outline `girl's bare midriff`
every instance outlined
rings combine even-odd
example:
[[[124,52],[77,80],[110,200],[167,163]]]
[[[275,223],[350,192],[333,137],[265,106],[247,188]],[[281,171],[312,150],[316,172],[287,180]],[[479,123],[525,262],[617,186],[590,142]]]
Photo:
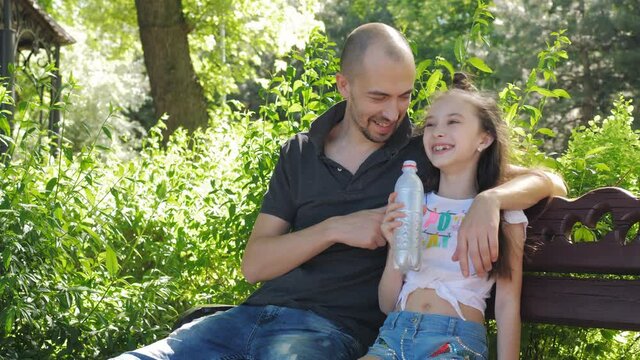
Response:
[[[459,316],[451,304],[437,295],[435,289],[417,289],[408,296],[405,309],[406,311],[444,315],[455,317],[459,317]],[[466,320],[484,324],[484,317],[481,311],[472,307],[459,303],[462,313]]]

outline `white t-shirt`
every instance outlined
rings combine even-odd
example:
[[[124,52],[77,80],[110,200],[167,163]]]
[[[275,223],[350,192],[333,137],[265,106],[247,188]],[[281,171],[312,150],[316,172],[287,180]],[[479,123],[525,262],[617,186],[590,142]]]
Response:
[[[486,300],[490,295],[490,291],[496,279],[486,275],[482,277],[477,276],[473,264],[469,260],[470,276],[466,278],[462,275],[458,262],[453,262],[451,258],[457,246],[457,231],[465,215],[474,199],[455,200],[442,197],[432,192],[425,195],[427,211],[423,218],[421,233],[422,237],[421,246],[422,254],[421,268],[417,271],[409,271],[406,275],[398,300],[402,310],[404,310],[408,296],[417,289],[424,288],[430,288],[435,290],[437,295],[449,302],[454,308],[459,316],[464,319],[459,303],[470,306],[484,312],[486,307]],[[528,222],[523,211],[503,211],[503,220],[511,224],[522,223],[525,228]]]

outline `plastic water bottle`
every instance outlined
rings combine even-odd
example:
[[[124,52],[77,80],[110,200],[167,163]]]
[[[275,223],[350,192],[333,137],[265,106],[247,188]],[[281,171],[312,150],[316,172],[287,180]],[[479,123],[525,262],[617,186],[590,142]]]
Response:
[[[421,262],[420,241],[420,235],[423,203],[424,199],[424,190],[422,182],[417,175],[417,166],[415,161],[408,160],[403,163],[402,174],[398,179],[395,185],[395,192],[397,193],[396,202],[404,204],[404,207],[399,210],[406,215],[398,219],[403,224],[394,231],[394,252],[395,256],[394,261],[396,267],[404,273],[410,270],[419,270]]]

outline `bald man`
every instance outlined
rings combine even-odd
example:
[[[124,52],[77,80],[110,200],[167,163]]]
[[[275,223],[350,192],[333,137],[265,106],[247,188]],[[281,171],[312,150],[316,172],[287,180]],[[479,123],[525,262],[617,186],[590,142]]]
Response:
[[[421,176],[427,161],[420,137],[412,138],[412,126],[407,114],[416,73],[412,51],[403,35],[385,24],[372,23],[360,26],[348,36],[341,57],[341,71],[336,76],[337,88],[345,99],[315,120],[308,132],[298,134],[285,143],[245,251],[242,267],[246,279],[252,283],[262,282],[262,286],[242,304],[227,312],[198,319],[177,330],[166,339],[136,351],[122,355],[122,359],[354,359],[364,354],[375,337],[384,317],[378,306],[377,286],[385,264],[387,249],[380,227],[387,201],[405,160],[416,160]],[[520,173],[514,168],[514,179],[478,196],[461,229],[465,245],[459,253],[462,271],[468,269],[466,249],[478,272],[489,271],[493,257],[497,255],[497,231],[500,208],[519,209],[528,207],[546,196],[564,191],[545,175]]]

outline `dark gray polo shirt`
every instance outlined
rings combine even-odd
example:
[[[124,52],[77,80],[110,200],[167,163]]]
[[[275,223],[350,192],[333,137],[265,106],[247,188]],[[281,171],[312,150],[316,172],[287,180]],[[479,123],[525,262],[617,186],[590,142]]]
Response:
[[[414,160],[418,163],[419,175],[424,174],[426,158],[421,138],[411,138],[411,122],[406,116],[399,127],[385,145],[369,156],[354,175],[324,155],[324,141],[333,127],[344,118],[346,103],[342,102],[331,108],[312,123],[309,132],[297,134],[281,148],[280,157],[273,174],[261,208],[262,213],[274,215],[290,223],[292,231],[297,231],[321,222],[330,217],[349,214],[361,210],[385,206],[405,160]],[[386,260],[386,247],[370,250],[351,247],[343,244],[335,244],[300,266],[283,275],[268,281],[245,301],[248,305],[276,305],[310,310],[333,321],[366,346],[372,343],[384,319],[384,314],[379,310],[377,288]]]

